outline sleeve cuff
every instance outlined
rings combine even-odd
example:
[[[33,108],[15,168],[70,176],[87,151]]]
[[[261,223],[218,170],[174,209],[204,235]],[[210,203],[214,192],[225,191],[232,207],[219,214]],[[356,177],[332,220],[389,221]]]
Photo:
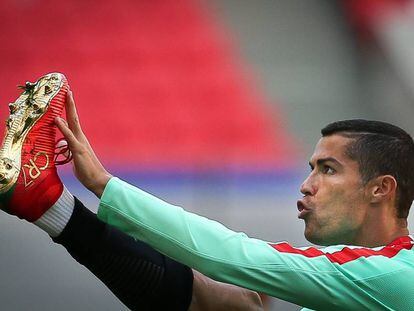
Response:
[[[108,218],[108,213],[107,209],[108,203],[110,200],[111,195],[112,195],[116,192],[117,184],[121,182],[121,180],[120,179],[116,177],[112,177],[108,182],[106,185],[101,197],[98,209],[98,211],[97,215],[99,219],[105,222],[107,222]]]

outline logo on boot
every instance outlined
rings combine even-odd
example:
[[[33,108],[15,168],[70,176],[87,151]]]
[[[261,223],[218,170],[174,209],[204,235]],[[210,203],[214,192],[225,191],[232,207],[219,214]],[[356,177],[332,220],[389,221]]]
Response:
[[[41,171],[43,171],[48,167],[49,163],[49,156],[44,152],[39,152],[33,157],[34,158],[29,160],[29,164],[25,164],[23,165],[23,169],[24,181],[25,187],[28,187],[32,185],[37,178],[41,175]],[[39,159],[40,161],[43,156],[45,163],[43,166],[38,166]],[[25,170],[26,167],[28,174],[28,176]]]

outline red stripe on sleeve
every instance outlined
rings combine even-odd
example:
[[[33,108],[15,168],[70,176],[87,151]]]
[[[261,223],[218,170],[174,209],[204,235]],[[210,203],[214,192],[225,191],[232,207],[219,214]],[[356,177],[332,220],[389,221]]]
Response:
[[[375,250],[371,248],[353,248],[345,247],[339,251],[331,253],[325,253],[315,247],[311,247],[306,249],[300,249],[292,247],[289,243],[284,243],[270,244],[274,249],[280,252],[285,253],[298,254],[310,258],[324,256],[334,263],[343,264],[357,259],[361,257],[383,256],[391,258],[398,254],[403,249],[409,250],[413,248],[414,244],[412,239],[410,237],[406,236],[397,239],[388,245],[380,249]]]

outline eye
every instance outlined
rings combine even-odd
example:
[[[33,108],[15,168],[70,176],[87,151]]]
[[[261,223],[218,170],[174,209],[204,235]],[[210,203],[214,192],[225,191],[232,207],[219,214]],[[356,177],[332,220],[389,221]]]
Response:
[[[336,172],[334,169],[327,165],[324,165],[322,168],[322,172],[325,174],[332,175]]]

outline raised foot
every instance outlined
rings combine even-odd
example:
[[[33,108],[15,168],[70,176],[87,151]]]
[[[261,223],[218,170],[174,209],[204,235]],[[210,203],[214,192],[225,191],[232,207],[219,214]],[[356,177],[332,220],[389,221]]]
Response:
[[[39,120],[47,111],[52,100],[65,83],[65,77],[59,73],[52,73],[44,76],[33,83],[27,82],[22,86],[23,92],[15,102],[9,104],[10,115],[6,122],[6,133],[0,151],[0,195],[10,190],[16,182],[20,174],[22,163],[22,153],[23,145],[28,143],[28,134]]]

